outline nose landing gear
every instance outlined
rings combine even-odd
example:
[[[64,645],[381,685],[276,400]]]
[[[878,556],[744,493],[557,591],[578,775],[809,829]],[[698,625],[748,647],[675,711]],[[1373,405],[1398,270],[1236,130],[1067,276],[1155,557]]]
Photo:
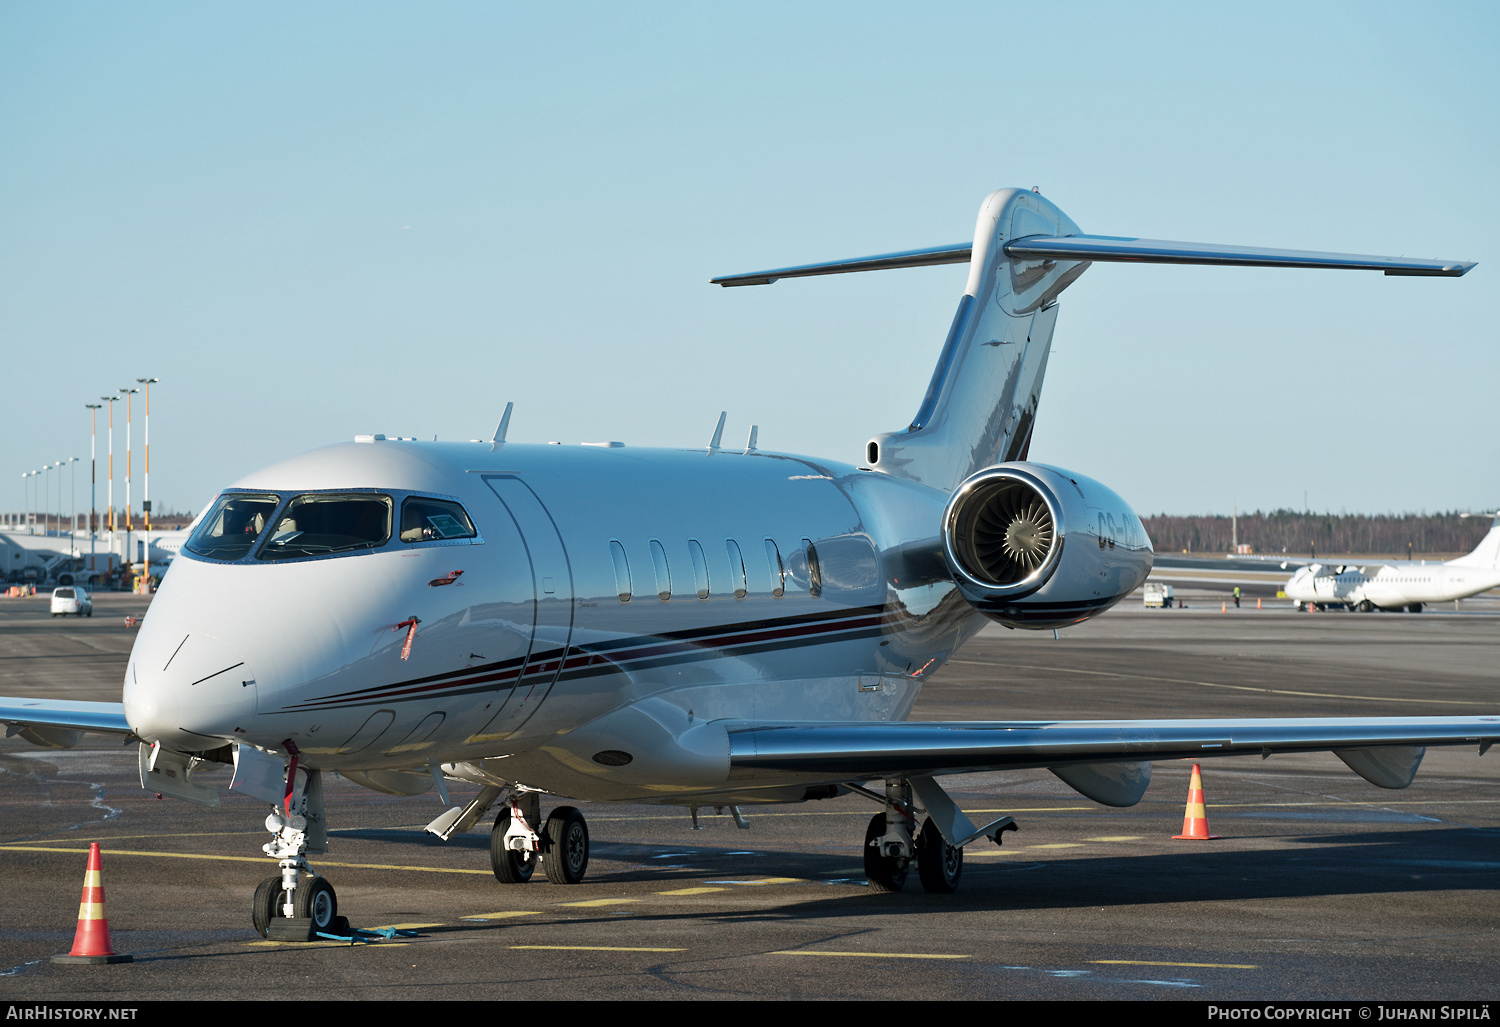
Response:
[[[265,821],[265,828],[272,833],[272,840],[262,847],[266,854],[278,860],[281,874],[265,879],[256,889],[252,902],[252,925],[262,937],[284,936],[284,940],[307,940],[313,933],[337,931],[341,926],[335,889],[306,862],[307,852],[326,852],[326,841],[320,771],[303,769],[303,785],[290,804],[291,810],[274,806]]]

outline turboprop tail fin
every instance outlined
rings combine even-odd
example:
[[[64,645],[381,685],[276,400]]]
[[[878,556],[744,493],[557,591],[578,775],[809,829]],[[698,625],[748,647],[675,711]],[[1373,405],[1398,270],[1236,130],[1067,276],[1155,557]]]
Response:
[[[1461,566],[1469,566],[1486,569],[1500,570],[1500,511],[1493,516],[1492,525],[1489,531],[1471,553],[1453,560],[1451,564]]]
[[[1007,189],[991,193],[981,205],[973,242],[712,278],[720,286],[766,285],[786,278],[969,262],[969,279],[921,407],[907,430],[877,436],[867,444],[866,463],[873,468],[950,491],[975,471],[1000,461],[1026,460],[1057,313],[1057,297],[1095,261],[1380,270],[1389,275],[1461,276],[1475,265],[1470,262],[1415,259],[1085,235],[1060,209],[1034,191]]]

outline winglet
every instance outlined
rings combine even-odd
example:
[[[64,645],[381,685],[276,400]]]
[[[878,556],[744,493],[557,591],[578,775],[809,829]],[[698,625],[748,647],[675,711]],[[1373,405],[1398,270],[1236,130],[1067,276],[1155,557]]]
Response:
[[[708,447],[710,451],[718,450],[721,446],[722,437],[727,416],[727,411],[723,411],[720,416]]]
[[[509,401],[495,432],[492,442],[492,452],[497,451],[505,442],[514,403]]]

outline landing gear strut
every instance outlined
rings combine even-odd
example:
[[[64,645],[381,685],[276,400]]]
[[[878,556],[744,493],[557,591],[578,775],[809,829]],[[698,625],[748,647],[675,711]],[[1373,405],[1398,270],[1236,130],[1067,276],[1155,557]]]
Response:
[[[888,779],[885,783],[885,811],[876,814],[867,827],[864,848],[864,864],[869,885],[873,891],[894,892],[902,889],[914,860],[924,889],[931,894],[947,894],[956,891],[962,874],[964,845],[985,837],[1000,845],[1004,832],[1018,829],[1012,817],[1005,816],[978,829],[931,776],[920,776],[908,779]],[[919,809],[913,799],[914,791],[928,815],[919,833],[912,835]],[[856,784],[845,786],[877,799],[880,795]]]
[[[292,799],[289,809],[273,806],[265,822],[266,829],[272,833],[272,840],[263,846],[263,852],[278,860],[281,874],[262,881],[255,891],[252,903],[252,922],[257,933],[266,938],[271,935],[279,919],[308,919],[311,932],[327,932],[339,927],[335,889],[307,863],[306,853],[327,851],[320,771],[304,769],[297,780],[303,785]]]

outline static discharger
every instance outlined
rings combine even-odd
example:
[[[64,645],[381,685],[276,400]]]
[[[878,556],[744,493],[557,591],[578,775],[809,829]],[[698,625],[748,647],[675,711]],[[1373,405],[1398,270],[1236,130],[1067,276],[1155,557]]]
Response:
[[[52,962],[95,965],[133,962],[133,955],[114,953],[105,911],[104,890],[102,884],[102,863],[99,843],[91,843],[79,910],[74,944],[69,954],[52,956]]]

